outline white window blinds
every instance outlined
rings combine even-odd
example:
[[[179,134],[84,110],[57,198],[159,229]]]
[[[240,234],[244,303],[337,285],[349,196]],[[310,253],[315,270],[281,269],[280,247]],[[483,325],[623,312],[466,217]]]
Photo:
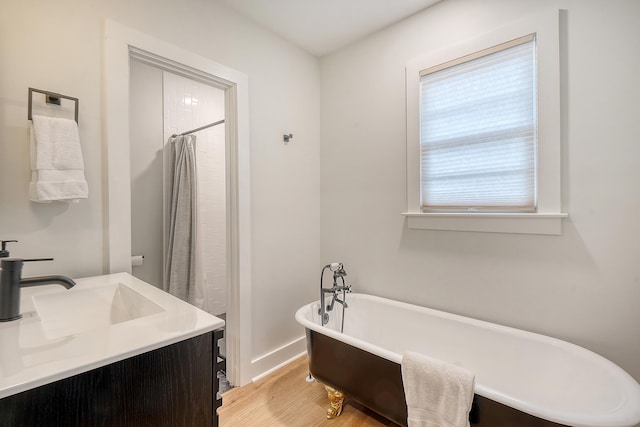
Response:
[[[533,34],[421,72],[420,91],[421,200],[423,210],[474,211],[536,211],[536,94],[535,37]]]

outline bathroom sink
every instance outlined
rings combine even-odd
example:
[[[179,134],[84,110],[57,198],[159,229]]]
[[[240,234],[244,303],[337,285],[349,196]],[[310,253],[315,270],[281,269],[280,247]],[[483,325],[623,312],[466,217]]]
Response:
[[[166,292],[127,273],[120,273],[75,279],[76,285],[68,290],[58,286],[39,286],[22,288],[20,298],[21,318],[14,321],[0,322],[0,401],[4,398],[86,372],[188,340],[224,327],[224,320],[211,315]]]
[[[68,291],[33,296],[33,301],[36,312],[40,318],[43,331],[48,340],[76,334],[90,330],[107,327],[163,312],[163,308],[131,288],[121,283],[114,283],[87,289],[72,289]]]

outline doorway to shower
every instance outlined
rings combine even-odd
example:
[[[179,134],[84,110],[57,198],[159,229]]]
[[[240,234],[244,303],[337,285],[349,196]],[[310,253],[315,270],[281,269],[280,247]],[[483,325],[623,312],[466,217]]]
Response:
[[[189,302],[210,313],[226,320],[228,279],[227,274],[227,214],[225,132],[224,123],[196,131],[189,132],[223,120],[225,112],[225,91],[209,83],[173,73],[131,57],[130,67],[131,231],[132,275],[161,288],[168,289],[167,265],[186,255],[195,260],[195,271],[191,292],[196,297]],[[178,227],[181,238],[195,242],[187,249],[188,254],[176,253],[171,244],[177,218],[172,212],[173,137],[184,133],[194,134],[195,175],[195,235],[185,236],[185,228]],[[221,388],[229,388],[226,373],[222,372]],[[225,338],[220,341],[221,355],[226,358]]]

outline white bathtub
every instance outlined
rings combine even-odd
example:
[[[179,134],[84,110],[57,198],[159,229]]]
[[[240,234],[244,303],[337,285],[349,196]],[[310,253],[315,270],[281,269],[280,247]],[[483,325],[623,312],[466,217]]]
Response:
[[[626,372],[610,361],[588,350],[558,339],[414,305],[363,294],[348,294],[343,333],[339,333],[342,307],[337,305],[327,326],[320,326],[317,302],[301,307],[296,314],[296,320],[309,331],[313,331],[399,364],[404,351],[414,351],[465,367],[476,374],[475,394],[542,419],[561,424],[573,426],[615,427],[634,426],[640,422],[640,385]]]

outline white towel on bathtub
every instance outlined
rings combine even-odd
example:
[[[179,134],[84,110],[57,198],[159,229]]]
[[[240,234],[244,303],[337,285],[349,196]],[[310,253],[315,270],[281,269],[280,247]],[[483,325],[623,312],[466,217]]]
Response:
[[[401,367],[408,412],[408,427],[469,427],[468,419],[473,399],[475,378],[474,374],[461,367],[412,352],[406,352],[403,356]]]

